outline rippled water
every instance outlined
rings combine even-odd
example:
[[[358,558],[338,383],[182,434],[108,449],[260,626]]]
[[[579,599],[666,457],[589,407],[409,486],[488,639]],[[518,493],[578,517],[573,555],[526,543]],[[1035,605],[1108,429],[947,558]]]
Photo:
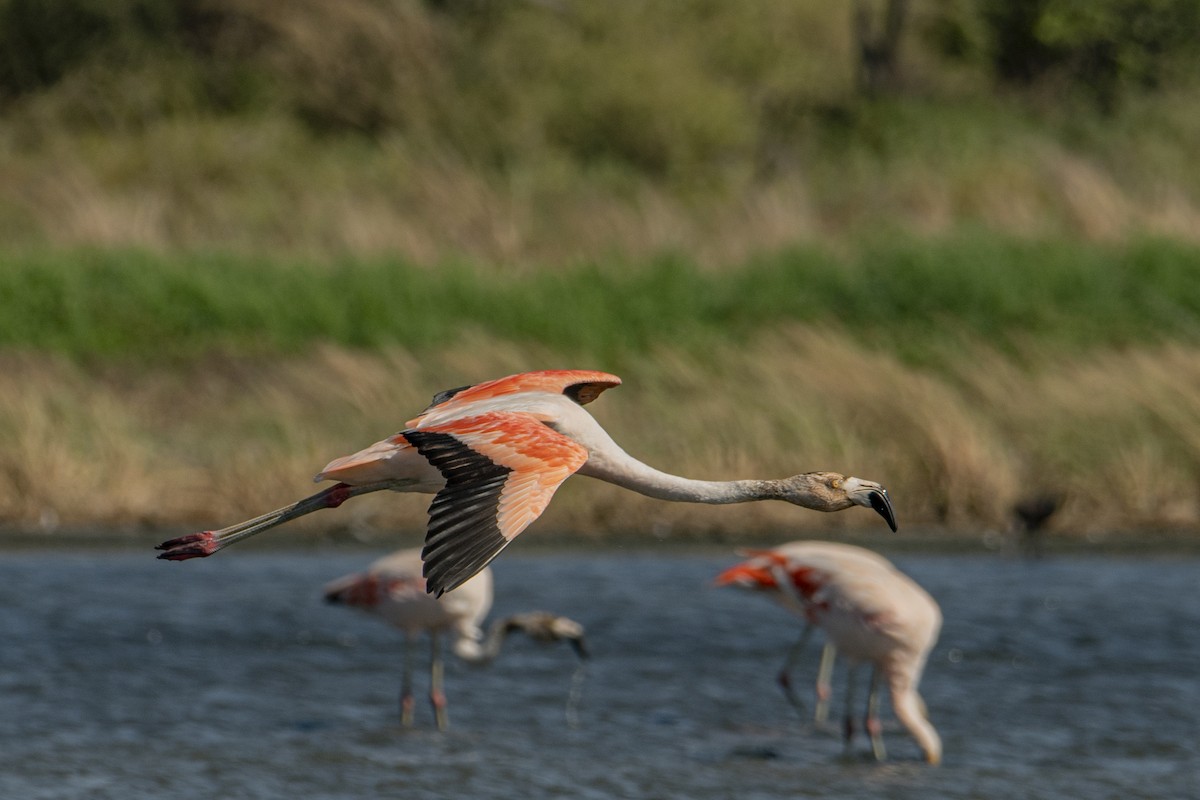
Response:
[[[946,623],[921,688],[945,744],[945,764],[927,768],[911,740],[887,722],[888,764],[843,757],[836,730],[814,728],[781,700],[773,677],[799,624],[762,598],[709,586],[713,575],[735,557],[718,553],[506,552],[496,564],[497,614],[547,607],[586,624],[593,654],[582,690],[578,727],[567,725],[566,704],[575,663],[569,649],[514,640],[492,668],[448,664],[451,730],[437,734],[428,707],[418,706],[418,729],[402,730],[395,718],[400,646],[397,634],[370,617],[321,603],[319,590],[324,581],[364,566],[378,552],[270,552],[249,548],[200,562],[167,565],[146,552],[0,552],[0,798],[447,798],[766,798],[770,797],[1163,798],[1200,796],[1200,612],[1196,559],[1057,557],[1034,563],[994,556],[903,555],[894,560],[930,590],[943,607]]]

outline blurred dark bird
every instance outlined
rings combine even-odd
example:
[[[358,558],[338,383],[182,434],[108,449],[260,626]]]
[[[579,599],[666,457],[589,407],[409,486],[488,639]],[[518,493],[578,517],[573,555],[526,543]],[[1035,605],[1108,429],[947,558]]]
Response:
[[[1024,554],[1033,558],[1041,558],[1044,554],[1044,526],[1061,506],[1064,498],[1060,492],[1047,491],[1027,496],[1015,503],[1012,508],[1013,525],[1019,537],[1019,547]]]
[[[427,593],[419,548],[395,552],[371,564],[366,571],[345,576],[325,585],[324,595],[327,602],[347,605],[377,615],[402,631],[404,638],[404,656],[400,701],[401,724],[412,726],[414,701],[412,683],[413,640],[424,632],[429,635],[431,649],[430,666],[430,698],[438,729],[444,730],[448,725],[444,687],[444,668],[441,652],[441,635],[446,632],[454,636],[452,648],[456,656],[471,663],[487,664],[497,657],[508,634],[518,630],[538,642],[566,641],[581,659],[587,658],[583,626],[574,620],[542,611],[518,614],[494,621],[485,636],[480,626],[493,603],[493,576],[487,567],[456,589],[436,598]]]
[[[716,579],[718,585],[730,584],[769,593],[774,599],[822,630],[849,663],[844,721],[846,752],[850,751],[855,732],[854,713],[855,672],[862,662],[873,666],[865,722],[876,759],[886,758],[878,712],[880,680],[887,682],[896,717],[918,742],[928,763],[939,764],[943,750],[940,737],[928,719],[924,703],[917,689],[930,650],[936,642],[943,618],[936,602],[917,584],[877,554],[862,548],[834,543],[800,541],[755,553],[747,560],[722,572]]]
[[[422,556],[428,591],[437,595],[453,589],[478,572],[545,510],[557,488],[573,473],[591,476],[664,501],[720,504],[775,499],[826,512],[862,506],[876,510],[895,532],[895,518],[887,492],[880,484],[831,472],[806,473],[779,480],[702,481],[683,478],[654,469],[627,454],[582,407],[622,381],[601,371],[554,370],[525,373],[439,393],[421,414],[407,422],[404,430],[355,454],[330,462],[314,480],[339,480],[339,484],[277,511],[216,531],[198,532],[159,544],[160,559],[179,560],[208,556],[228,545],[313,511],[337,507],[353,496],[383,490],[434,493]]]

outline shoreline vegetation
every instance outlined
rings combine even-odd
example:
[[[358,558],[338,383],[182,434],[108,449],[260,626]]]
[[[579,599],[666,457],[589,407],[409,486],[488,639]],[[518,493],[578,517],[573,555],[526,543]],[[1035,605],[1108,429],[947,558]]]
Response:
[[[329,460],[389,435],[440,390],[534,368],[583,367],[618,373],[626,384],[591,407],[621,445],[652,465],[698,478],[771,477],[826,467],[881,481],[893,492],[902,530],[1006,531],[1014,502],[1047,491],[1064,499],[1049,528],[1079,543],[1113,531],[1200,531],[1200,48],[1193,0],[945,3],[932,0],[749,0],[745,3],[416,0],[0,0],[0,541],[49,532],[218,527],[285,504],[313,490],[307,479]],[[613,532],[752,542],[764,531],[837,535],[878,522],[856,514],[818,515],[771,503],[721,509],[658,503],[583,479],[566,483],[537,527],[593,542]],[[295,524],[304,531],[419,533],[426,498],[374,496]]]
[[[810,249],[714,273],[676,259],[619,269],[591,266],[511,279],[462,267],[433,271],[392,261],[307,266],[227,257],[164,257],[109,251],[5,259],[0,324],[0,523],[18,527],[216,527],[278,507],[313,490],[307,479],[328,461],[391,434],[438,390],[533,368],[584,367],[613,371],[626,383],[590,408],[619,442],[648,463],[697,478],[774,477],[826,467],[879,480],[890,488],[905,527],[979,531],[1008,529],[1013,503],[1046,490],[1065,499],[1051,526],[1064,535],[1088,537],[1114,530],[1200,530],[1200,269],[1200,252],[1191,245],[1147,240],[1120,247],[1082,243],[1030,243],[979,233],[941,242],[897,240],[854,259]],[[801,513],[780,503],[718,509],[660,503],[583,478],[563,486],[541,526],[591,540],[611,530],[736,540],[791,529],[800,535],[870,526],[872,519]],[[364,498],[308,523],[310,529],[419,531],[427,497]]]

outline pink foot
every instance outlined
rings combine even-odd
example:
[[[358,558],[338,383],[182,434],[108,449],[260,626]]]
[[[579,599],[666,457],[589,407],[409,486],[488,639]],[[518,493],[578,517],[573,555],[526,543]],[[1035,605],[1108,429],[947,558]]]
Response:
[[[156,557],[160,559],[180,561],[194,558],[210,556],[221,548],[212,531],[203,531],[172,539],[157,545],[155,549],[165,551]]]

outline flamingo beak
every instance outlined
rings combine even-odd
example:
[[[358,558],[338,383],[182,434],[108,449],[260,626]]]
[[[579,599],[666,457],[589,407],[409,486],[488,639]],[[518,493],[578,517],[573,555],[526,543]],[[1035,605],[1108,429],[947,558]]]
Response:
[[[884,518],[893,533],[897,531],[897,526],[893,509],[888,495],[885,489],[877,492],[871,492],[868,499],[872,508]]]
[[[576,654],[580,660],[587,660],[590,656],[589,652],[586,646],[583,636],[581,636],[567,639],[569,645]]]
[[[892,531],[896,533],[897,529],[894,511],[887,490],[877,483],[851,477],[845,480],[845,490],[850,501],[858,505],[872,508],[884,519]]]

